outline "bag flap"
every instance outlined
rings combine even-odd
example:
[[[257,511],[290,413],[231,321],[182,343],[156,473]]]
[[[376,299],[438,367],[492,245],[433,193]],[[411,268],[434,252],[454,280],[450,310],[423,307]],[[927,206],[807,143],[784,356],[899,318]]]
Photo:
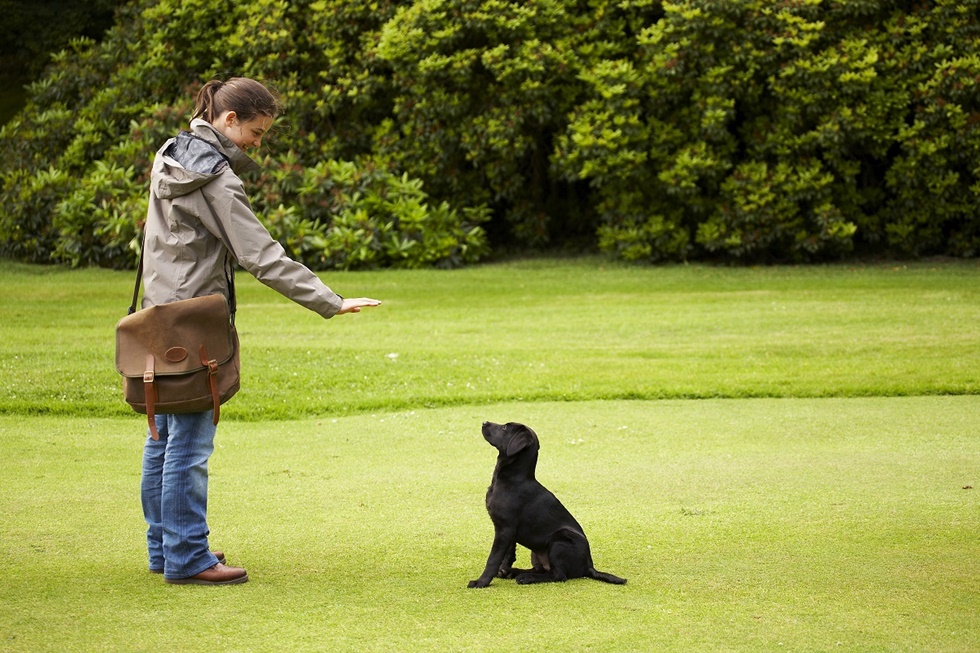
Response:
[[[116,369],[123,375],[129,377],[142,377],[146,367],[146,354],[153,354],[156,375],[186,374],[202,368],[199,347],[204,344],[209,358],[223,364],[234,355],[234,338],[227,299],[223,295],[215,294],[202,297],[149,307],[122,318],[116,326]]]

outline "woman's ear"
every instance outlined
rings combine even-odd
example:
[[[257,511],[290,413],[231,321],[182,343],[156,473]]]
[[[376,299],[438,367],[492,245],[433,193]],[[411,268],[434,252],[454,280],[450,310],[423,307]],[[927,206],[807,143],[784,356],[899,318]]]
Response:
[[[227,127],[232,127],[236,124],[238,120],[237,115],[235,111],[226,111],[224,118],[224,122]]]

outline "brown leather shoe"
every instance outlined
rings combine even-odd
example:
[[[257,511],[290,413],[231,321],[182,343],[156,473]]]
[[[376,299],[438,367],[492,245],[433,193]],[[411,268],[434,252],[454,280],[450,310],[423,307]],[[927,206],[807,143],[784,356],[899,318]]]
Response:
[[[168,584],[224,585],[237,584],[247,582],[248,578],[246,570],[242,568],[228,566],[219,563],[211,568],[192,577],[181,579],[164,579]]]
[[[219,551],[210,551],[217,559],[218,563],[222,564],[226,564],[226,558],[223,552]],[[155,569],[152,568],[148,570],[150,573],[159,574],[165,573],[163,569]]]

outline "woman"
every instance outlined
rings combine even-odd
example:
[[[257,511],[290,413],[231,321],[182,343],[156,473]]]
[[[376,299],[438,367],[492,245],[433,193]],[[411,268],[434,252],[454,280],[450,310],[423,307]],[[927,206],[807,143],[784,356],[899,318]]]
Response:
[[[144,307],[216,293],[231,297],[235,262],[260,281],[299,304],[327,318],[381,304],[372,298],[344,299],[321,282],[308,268],[291,259],[254,216],[238,174],[259,168],[246,151],[259,146],[279,112],[278,100],[263,84],[246,78],[207,82],[198,95],[190,129],[165,143],[154,158],[144,244]],[[219,585],[247,582],[246,569],[228,566],[222,553],[209,551],[207,520],[207,468],[216,429],[212,412],[155,416],[159,439],[146,438],[140,495],[148,530],[149,571],[163,574],[167,583]]]

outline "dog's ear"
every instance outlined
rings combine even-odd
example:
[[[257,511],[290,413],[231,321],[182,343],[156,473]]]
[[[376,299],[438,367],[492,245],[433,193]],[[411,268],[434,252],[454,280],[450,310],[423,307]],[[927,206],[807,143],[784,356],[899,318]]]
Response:
[[[524,449],[529,447],[534,443],[535,436],[532,430],[524,425],[514,424],[515,429],[508,441],[505,454],[509,457],[515,455]]]

